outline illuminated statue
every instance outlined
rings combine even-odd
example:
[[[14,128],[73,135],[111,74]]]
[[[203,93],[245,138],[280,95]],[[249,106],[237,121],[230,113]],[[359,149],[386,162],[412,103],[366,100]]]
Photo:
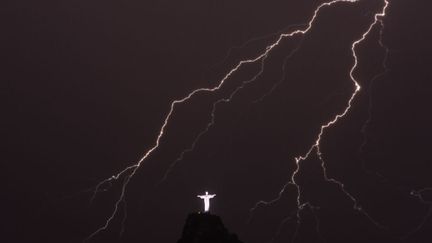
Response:
[[[196,196],[204,200],[204,212],[209,212],[210,204],[210,199],[216,196],[216,194],[211,194],[210,196],[206,190],[206,194],[204,195],[200,195]]]

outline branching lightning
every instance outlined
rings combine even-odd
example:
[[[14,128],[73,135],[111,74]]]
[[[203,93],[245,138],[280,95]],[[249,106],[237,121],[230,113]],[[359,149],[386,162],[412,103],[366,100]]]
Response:
[[[378,227],[385,228],[370,216],[359,204],[357,199],[350,193],[346,189],[343,183],[335,179],[328,176],[327,171],[320,147],[322,137],[327,128],[331,127],[348,114],[352,106],[352,104],[357,95],[360,91],[361,87],[354,75],[359,63],[357,54],[356,47],[365,40],[374,27],[378,25],[383,27],[382,18],[386,16],[387,11],[389,4],[389,0],[383,0],[384,3],[381,12],[376,13],[374,16],[374,20],[360,38],[354,41],[351,46],[351,50],[354,61],[354,63],[349,72],[349,75],[355,89],[348,101],[347,105],[343,111],[335,116],[332,120],[322,125],[315,141],[315,142],[304,155],[299,156],[295,158],[296,168],[289,181],[284,185],[275,199],[268,201],[261,200],[255,204],[251,211],[252,212],[262,205],[270,205],[280,200],[287,187],[291,185],[295,186],[298,194],[297,199],[297,225],[300,225],[300,211],[306,206],[311,207],[312,205],[308,202],[302,203],[301,190],[300,186],[296,182],[296,176],[299,172],[301,162],[306,160],[315,151],[316,154],[321,162],[321,166],[324,173],[324,179],[328,182],[336,184],[341,190],[353,203],[353,208],[362,213],[372,222]],[[380,45],[384,46],[381,40],[380,38]],[[294,235],[295,238],[296,233]]]
[[[325,180],[333,183],[337,184],[346,195],[352,200],[354,209],[355,209],[361,212],[373,222],[377,227],[386,228],[380,224],[376,221],[365,211],[362,208],[359,204],[356,198],[349,193],[345,188],[345,185],[341,182],[334,179],[328,177],[324,159],[323,160],[320,145],[321,139],[323,134],[325,130],[333,125],[347,114],[351,108],[353,101],[361,88],[358,82],[354,76],[354,72],[357,68],[358,64],[358,59],[356,51],[356,47],[362,42],[364,41],[371,31],[377,24],[380,24],[382,30],[382,20],[379,18],[385,17],[387,8],[389,4],[388,0],[384,0],[384,5],[381,12],[374,14],[374,20],[367,30],[367,31],[363,33],[362,37],[354,42],[351,47],[352,52],[354,60],[354,64],[351,69],[349,75],[355,86],[355,90],[352,95],[348,102],[346,109],[340,114],[336,115],[334,119],[322,126],[316,142],[306,156],[296,158],[297,165],[301,160],[305,160],[314,147],[316,148],[316,152],[318,156],[321,161],[321,165],[323,169],[324,175]],[[380,42],[381,45],[384,46],[381,41]],[[293,180],[295,175],[294,174],[292,178]]]
[[[168,168],[162,180],[164,181],[177,162],[181,161],[186,153],[192,151],[200,139],[215,123],[215,114],[217,106],[221,103],[229,103],[235,95],[248,84],[255,81],[263,73],[265,61],[271,51],[279,45],[283,39],[292,37],[298,35],[305,35],[310,31],[316,20],[318,15],[323,8],[331,6],[338,3],[355,3],[361,0],[334,0],[320,4],[315,10],[309,22],[300,28],[287,33],[282,33],[272,44],[268,45],[262,53],[253,58],[242,60],[236,65],[212,88],[199,88],[192,91],[183,98],[172,101],[154,143],[137,162],[127,167],[116,174],[102,181],[95,187],[93,199],[102,186],[117,180],[123,178],[120,194],[115,204],[112,212],[101,227],[87,237],[84,241],[88,241],[101,232],[107,229],[110,224],[117,214],[122,203],[125,207],[125,197],[127,186],[137,171],[159,147],[164,136],[168,125],[176,109],[177,105],[186,103],[193,97],[199,94],[212,93],[220,90],[229,79],[242,67],[247,64],[251,64],[261,61],[261,67],[258,73],[250,79],[242,82],[239,86],[232,91],[228,97],[219,99],[213,103],[211,114],[211,119],[203,131],[200,132],[188,149],[184,150],[174,162]],[[342,113],[338,114],[330,121],[322,125],[316,139],[314,144],[310,147],[306,154],[295,158],[296,168],[290,179],[283,187],[280,191],[278,197],[270,201],[260,201],[251,209],[252,213],[258,206],[272,204],[280,199],[286,188],[290,185],[295,186],[298,192],[297,201],[297,220],[300,221],[300,211],[305,207],[316,208],[307,202],[301,203],[301,191],[300,187],[296,182],[295,177],[299,171],[301,162],[305,160],[315,151],[321,162],[325,180],[336,184],[350,199],[353,203],[355,209],[361,212],[365,215],[378,226],[381,226],[371,218],[359,205],[357,201],[345,188],[344,184],[332,178],[328,177],[320,146],[322,136],[327,128],[331,127],[348,114],[351,108],[353,102],[361,88],[354,75],[358,65],[358,59],[356,51],[356,47],[365,40],[373,28],[377,25],[383,26],[381,18],[385,17],[387,8],[389,4],[389,0],[383,0],[384,5],[381,12],[374,14],[374,20],[360,38],[352,43],[351,49],[354,63],[349,72],[350,78],[355,88],[346,106]],[[278,83],[269,92],[262,97],[264,97],[271,93]],[[284,67],[287,60],[293,53],[284,60]],[[283,68],[283,77],[285,77],[285,72]]]

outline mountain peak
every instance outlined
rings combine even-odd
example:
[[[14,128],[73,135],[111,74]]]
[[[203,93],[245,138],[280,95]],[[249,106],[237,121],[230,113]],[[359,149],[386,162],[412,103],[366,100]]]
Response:
[[[188,215],[183,231],[182,236],[177,243],[243,243],[239,241],[236,235],[228,232],[219,216],[208,213],[192,213]]]

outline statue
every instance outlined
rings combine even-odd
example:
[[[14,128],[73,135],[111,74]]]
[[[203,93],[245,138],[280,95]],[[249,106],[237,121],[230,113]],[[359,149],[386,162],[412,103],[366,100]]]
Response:
[[[206,194],[204,195],[200,195],[196,196],[204,200],[204,212],[209,212],[210,204],[210,199],[216,196],[216,194],[210,194],[210,196],[206,190]]]

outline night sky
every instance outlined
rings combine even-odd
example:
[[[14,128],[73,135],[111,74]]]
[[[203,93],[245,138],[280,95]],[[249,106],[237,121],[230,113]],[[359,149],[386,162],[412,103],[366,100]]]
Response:
[[[259,207],[251,214],[250,210],[259,200],[272,201],[291,178],[296,168],[295,157],[305,154],[315,141],[321,126],[343,111],[355,88],[348,74],[354,63],[351,46],[367,29],[383,5],[383,0],[362,0],[357,3],[340,3],[322,9],[309,33],[285,39],[266,57],[262,74],[235,94],[231,102],[217,105],[213,125],[201,136],[192,152],[187,152],[175,165],[165,180],[161,181],[169,167],[206,127],[210,121],[214,101],[229,97],[234,90],[259,72],[261,63],[244,65],[216,92],[200,92],[185,103],[176,106],[159,146],[145,161],[128,184],[125,199],[108,228],[92,238],[91,242],[170,243],[179,239],[187,214],[202,210],[202,201],[195,196],[207,191],[218,195],[212,200],[211,211],[221,217],[226,227],[246,243],[288,242],[421,243],[432,242],[432,185],[431,137],[432,133],[432,59],[431,2],[416,0],[390,0],[387,16],[383,19],[382,42],[389,50],[388,57],[379,43],[380,31],[378,24],[357,48],[359,63],[354,75],[362,87],[346,116],[324,132],[321,142],[321,150],[328,176],[343,183],[347,192],[357,200],[363,211],[355,210],[353,202],[337,184],[325,181],[321,162],[314,152],[302,163],[295,179],[301,189],[301,202],[312,204],[299,212],[301,224],[297,224],[297,190],[289,185],[273,205]],[[6,180],[2,180],[0,241],[5,243],[44,242],[81,242],[105,223],[119,197],[125,176],[101,186],[92,202],[95,185],[135,163],[153,146],[173,100],[185,97],[194,89],[214,86],[241,60],[256,57],[282,33],[305,27],[322,0],[187,0],[177,1],[155,0],[128,1],[100,0],[44,0],[40,1],[16,0],[1,4],[1,95],[3,102],[1,121],[1,171]]]

